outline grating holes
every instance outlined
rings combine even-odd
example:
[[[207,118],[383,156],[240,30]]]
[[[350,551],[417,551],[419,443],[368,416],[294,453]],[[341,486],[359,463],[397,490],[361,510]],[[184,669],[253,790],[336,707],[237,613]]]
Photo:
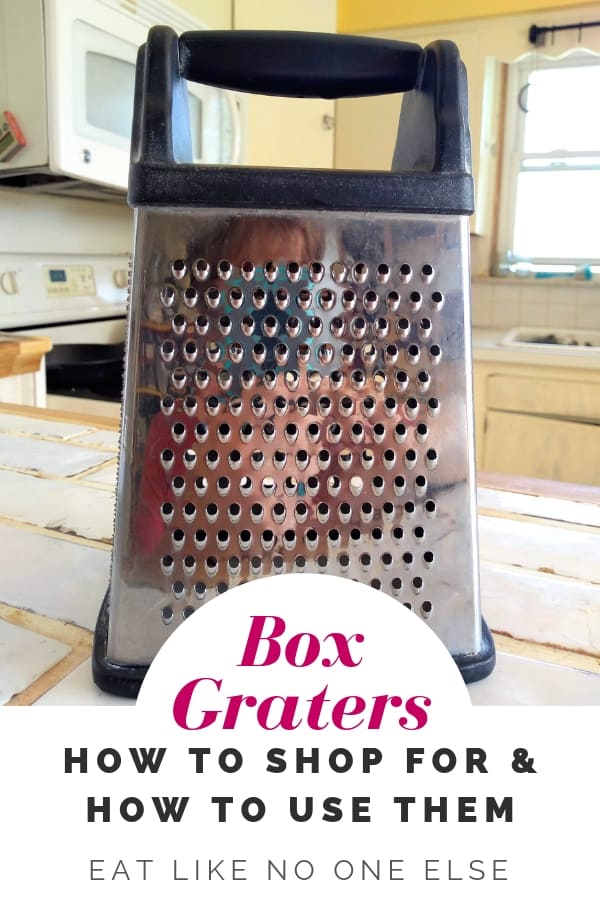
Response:
[[[333,549],[338,548],[341,542],[341,536],[339,531],[337,528],[333,528],[328,531],[327,538],[328,546]]]
[[[275,574],[281,574],[285,569],[285,562],[282,556],[276,555],[272,561],[272,569]]]
[[[439,399],[435,397],[430,397],[427,403],[427,412],[430,416],[434,417],[438,415],[440,410],[440,403]]]
[[[255,384],[256,380],[256,376],[252,370],[244,370],[240,377],[240,385],[243,390],[248,390],[252,388]]]
[[[317,283],[321,281],[324,276],[325,270],[324,265],[320,262],[311,262],[308,269],[310,279],[313,283]]]
[[[219,513],[219,509],[216,503],[212,502],[206,506],[205,511],[205,515],[206,519],[209,524],[214,524],[218,517]]]
[[[361,504],[361,521],[365,523],[369,523],[372,521],[375,511],[373,505],[368,501]]]
[[[312,370],[307,373],[307,380],[308,386],[310,391],[316,391],[320,386],[322,382],[322,377],[319,371]]]
[[[303,289],[299,291],[296,300],[297,306],[304,311],[308,310],[312,304],[312,292],[307,289]]]
[[[219,567],[219,563],[218,559],[214,556],[210,556],[206,558],[204,565],[206,573],[210,578],[214,578],[218,571]]]
[[[406,349],[406,354],[407,362],[412,365],[416,365],[420,358],[420,347],[416,344],[412,344]]]
[[[355,291],[351,289],[345,289],[342,294],[342,306],[346,311],[351,312],[355,309],[357,300],[357,296]]]
[[[250,514],[251,519],[253,523],[260,523],[264,516],[264,511],[263,506],[259,503],[256,502],[251,505]]]
[[[264,263],[263,270],[266,279],[269,283],[273,283],[276,280],[278,272],[278,267],[273,260],[269,260]]]
[[[437,509],[435,501],[430,499],[425,502],[424,507],[425,514],[428,518],[432,518],[437,514]]]
[[[418,400],[414,397],[408,397],[404,404],[404,410],[406,417],[412,420],[415,419],[418,413],[419,409],[419,404]]]
[[[171,540],[173,547],[176,551],[180,551],[183,547],[185,542],[185,533],[182,529],[178,528],[172,532],[171,536]]]
[[[187,270],[187,266],[186,261],[180,258],[177,258],[172,261],[170,266],[173,277],[179,280],[185,277]]]
[[[192,416],[196,414],[198,406],[198,403],[194,395],[188,395],[185,399],[183,405],[184,413],[189,416]]]
[[[371,537],[375,544],[380,544],[383,540],[384,534],[382,529],[378,526],[373,528],[371,532]]]
[[[310,551],[314,551],[317,547],[319,538],[318,533],[314,528],[310,528],[312,529],[307,530],[304,537],[304,542],[306,546]]]
[[[348,554],[343,553],[338,556],[337,563],[339,568],[342,572],[346,572],[349,569],[350,561]]]
[[[220,595],[228,591],[229,585],[225,582],[219,582],[217,585],[217,593]]]
[[[217,269],[218,275],[221,279],[226,280],[230,278],[233,268],[230,260],[223,259],[218,262]]]
[[[172,606],[168,605],[162,608],[161,615],[162,619],[165,625],[169,625],[173,622],[174,616],[174,611]]]
[[[414,555],[410,552],[405,552],[402,556],[402,561],[404,566],[407,570],[411,568],[414,562]]]
[[[278,377],[276,372],[272,370],[268,370],[264,373],[262,381],[264,386],[268,390],[274,390],[277,384]]]
[[[219,411],[220,402],[218,396],[212,395],[206,399],[205,403],[205,407],[208,414],[212,416],[216,416]]]
[[[296,545],[296,532],[292,529],[286,529],[283,535],[283,544],[286,550],[290,550],[294,549]]]
[[[422,525],[417,525],[413,530],[413,536],[416,543],[418,544],[422,543],[425,537],[425,531]]]
[[[275,346],[274,351],[274,358],[276,365],[280,366],[284,366],[287,362],[289,358],[289,349],[286,344],[280,342]]]
[[[417,462],[417,454],[414,448],[409,448],[406,452],[404,458],[405,465],[407,469],[413,469]]]
[[[330,496],[334,497],[338,496],[341,490],[342,484],[341,479],[336,475],[330,475],[327,480],[327,489]]]
[[[289,306],[290,300],[290,296],[288,290],[284,288],[280,288],[276,291],[275,298],[275,303],[276,307],[280,310],[284,310]]]
[[[251,546],[253,537],[249,529],[242,529],[238,536],[238,541],[240,548],[243,552],[247,552]]]
[[[350,325],[350,329],[354,337],[359,340],[363,338],[367,331],[367,322],[361,315],[352,319]]]
[[[386,433],[386,429],[384,423],[378,422],[373,426],[373,430],[372,432],[374,441],[377,443],[382,443],[385,438]]]
[[[221,293],[218,288],[212,286],[205,291],[204,297],[205,301],[208,307],[213,310],[217,309],[220,303],[221,299]]]
[[[295,391],[300,383],[300,373],[295,370],[296,369],[292,369],[285,373],[285,383],[287,388],[291,391]]]
[[[267,295],[264,289],[260,287],[255,288],[252,294],[252,302],[255,309],[260,310],[264,308],[267,302]]]
[[[429,448],[425,454],[425,458],[426,466],[430,469],[436,468],[438,461],[438,455],[437,451],[433,448]]]
[[[402,527],[398,526],[393,528],[392,533],[392,538],[395,543],[399,543],[403,540],[404,536],[404,531]]]
[[[430,264],[424,264],[421,269],[421,278],[424,283],[429,284],[433,280],[434,274],[434,267]]]
[[[253,556],[250,561],[250,568],[251,574],[256,576],[262,574],[263,568],[263,562],[261,557],[257,556]]]
[[[319,347],[318,352],[318,358],[321,365],[329,365],[333,361],[334,355],[334,350],[333,346],[329,343],[324,343]]]
[[[367,343],[363,345],[361,351],[361,355],[366,365],[369,366],[373,365],[376,361],[377,357],[377,350],[376,346],[372,343]]]
[[[398,577],[394,577],[391,582],[391,587],[393,596],[397,596],[401,593],[403,586],[402,579]]]
[[[300,334],[301,328],[301,324],[300,320],[297,316],[293,315],[288,318],[286,324],[286,332],[290,337],[295,338]]]
[[[331,265],[330,270],[331,278],[338,284],[342,282],[346,279],[348,272],[346,265],[341,261],[336,261]]]
[[[356,546],[361,543],[362,539],[362,533],[360,529],[355,527],[356,528],[351,529],[350,534],[350,542]]]
[[[171,433],[173,438],[176,443],[180,443],[184,440],[186,433],[186,428],[182,422],[177,422],[172,426]]]
[[[384,317],[379,317],[375,325],[375,334],[377,338],[381,340],[386,338],[389,333],[389,321]]]
[[[345,448],[339,453],[338,458],[338,462],[341,468],[346,471],[351,467],[353,460],[353,454],[349,449]]]
[[[236,524],[240,521],[241,515],[241,507],[239,503],[236,502],[231,504],[228,508],[227,514],[229,520],[232,524]]]
[[[205,370],[198,370],[195,375],[195,382],[198,389],[202,390],[206,389],[210,381],[210,377],[209,373]]]
[[[233,556],[228,559],[227,565],[227,570],[229,575],[234,577],[238,576],[241,569],[241,562],[238,556]]]
[[[359,562],[362,570],[366,572],[369,570],[372,564],[372,559],[369,553],[362,553],[359,558]]]
[[[261,545],[264,551],[268,551],[272,550],[275,544],[275,535],[271,529],[267,529],[262,532],[261,537]]]
[[[162,343],[160,351],[161,357],[165,362],[170,362],[173,360],[175,353],[175,345],[172,340],[167,340]]]
[[[361,454],[361,464],[364,469],[368,470],[372,468],[374,464],[375,460],[375,455],[371,449],[364,449]]]
[[[438,365],[442,357],[442,352],[441,347],[437,344],[432,344],[428,349],[428,351],[432,366],[433,365]]]
[[[306,566],[306,558],[300,554],[295,557],[294,563],[294,567],[296,571],[300,572],[304,570]]]
[[[430,336],[432,328],[432,324],[429,318],[424,317],[420,320],[419,325],[419,335],[422,339],[426,339]]]
[[[323,322],[318,316],[314,316],[309,319],[308,323],[308,327],[310,335],[314,337],[318,336],[322,333],[323,327]]]
[[[192,271],[193,275],[197,280],[201,281],[205,281],[208,277],[210,273],[210,266],[207,260],[202,258],[196,260],[193,264]]]
[[[425,551],[423,555],[423,564],[425,568],[429,569],[433,566],[434,562],[434,555],[432,551]]]
[[[252,453],[250,458],[252,467],[256,470],[260,469],[264,464],[264,454],[262,450],[254,450]]]
[[[242,290],[238,287],[232,287],[229,293],[229,301],[231,305],[234,309],[240,309],[243,303],[244,297]]]
[[[261,395],[254,395],[251,400],[251,405],[252,411],[255,416],[260,418],[264,416],[266,412],[266,403],[264,399]]]
[[[246,315],[241,322],[241,330],[244,335],[248,337],[253,335],[256,327],[256,323],[252,315]]]
[[[195,492],[199,497],[203,497],[206,493],[208,488],[208,479],[204,476],[200,476],[195,480],[194,485]]]
[[[335,303],[335,293],[328,289],[324,289],[319,292],[318,297],[318,303],[321,309],[325,311],[330,311],[334,307]]]
[[[417,576],[413,578],[411,583],[414,593],[418,595],[422,591],[424,584],[422,577]],[[431,611],[431,604],[429,604],[429,611]],[[423,609],[424,603],[421,608]]]
[[[386,346],[384,353],[385,362],[389,364],[393,365],[397,362],[399,351],[395,344],[390,344]]]
[[[418,475],[415,479],[415,494],[418,498],[424,496],[427,490],[427,478],[423,475]]]
[[[217,429],[217,434],[218,440],[222,443],[229,442],[231,435],[231,428],[229,424],[225,422],[220,423]]]
[[[261,342],[257,342],[254,346],[252,350],[252,355],[254,360],[257,364],[262,365],[265,361],[267,353],[266,346]]]
[[[340,317],[334,317],[330,323],[330,329],[333,336],[337,338],[341,338],[344,335],[346,326],[344,320]]]
[[[355,422],[352,426],[350,434],[351,438],[354,443],[359,443],[363,441],[364,437],[364,429],[363,425],[359,422]]]
[[[161,304],[166,308],[170,308],[174,305],[176,297],[176,293],[174,287],[168,284],[163,286],[161,290],[160,295]]]
[[[220,344],[214,341],[209,341],[206,346],[206,355],[208,360],[213,363],[217,362],[220,358],[222,353],[222,349]]]
[[[358,391],[362,390],[365,386],[366,382],[366,377],[365,373],[361,370],[354,370],[351,375],[351,381],[352,387]]]
[[[225,476],[220,476],[217,480],[217,491],[221,497],[227,496],[231,488],[231,483],[229,478]]]
[[[286,516],[286,508],[284,504],[278,501],[273,507],[272,512],[272,516],[274,520],[277,524],[281,524],[285,520]]]
[[[422,443],[426,441],[429,435],[428,426],[424,423],[419,423],[416,427],[415,431],[416,437],[418,442]]]
[[[381,263],[377,266],[376,275],[376,279],[378,283],[386,283],[389,279],[391,273],[390,266],[385,263]]]
[[[376,475],[372,480],[371,487],[372,485],[372,491],[375,496],[380,496],[383,492],[385,485],[385,481],[381,475]]]
[[[187,308],[192,308],[196,306],[198,299],[198,294],[197,290],[193,287],[189,287],[184,290],[183,295],[184,303]]]
[[[207,544],[207,535],[206,531],[202,529],[198,529],[194,535],[194,543],[196,548],[201,551],[205,549]]]
[[[320,485],[319,479],[315,476],[311,476],[307,479],[306,486],[306,491],[308,496],[313,497],[317,495]]]
[[[249,281],[253,279],[255,274],[255,267],[253,261],[246,259],[242,261],[240,267],[240,271],[241,275],[244,280]]]
[[[171,381],[174,388],[178,391],[182,391],[185,387],[187,383],[187,375],[185,371],[182,367],[178,367],[174,369],[171,375]]]
[[[417,312],[421,308],[423,299],[421,294],[416,291],[410,292],[409,301],[409,305],[412,312]]]
[[[243,404],[242,400],[238,397],[231,397],[228,402],[228,407],[229,411],[232,415],[237,416],[241,414],[243,408]]]
[[[287,496],[294,496],[298,492],[299,482],[295,476],[290,475],[285,478],[283,485],[284,491]]]
[[[300,524],[305,523],[308,517],[308,509],[307,505],[303,502],[298,502],[295,507],[294,513],[296,521]],[[318,478],[313,480],[317,481],[317,487],[318,485]]]
[[[385,416],[392,417],[397,415],[398,403],[395,397],[390,396],[385,398],[384,406]]]
[[[186,484],[185,479],[179,475],[174,477],[171,483],[171,488],[175,496],[181,496],[185,489]]]
[[[376,370],[373,375],[373,383],[376,390],[380,392],[384,391],[386,387],[387,383],[387,376],[385,372],[381,370]]]
[[[386,298],[386,306],[388,310],[392,312],[396,312],[400,305],[401,299],[399,294],[397,290],[392,290],[387,293]]]
[[[352,363],[354,359],[355,352],[353,346],[350,344],[344,344],[341,349],[340,355],[343,363],[347,365]]]
[[[381,563],[384,571],[389,571],[393,564],[393,556],[388,552],[381,554]]]
[[[161,570],[164,575],[171,575],[174,569],[174,560],[173,556],[167,554],[162,557],[160,562]]]
[[[366,290],[363,296],[363,306],[366,312],[371,313],[371,314],[375,312],[378,306],[379,302],[379,297],[376,291],[372,290]]]
[[[174,412],[175,406],[175,401],[171,396],[167,395],[161,399],[161,410],[165,416],[170,416]]]
[[[403,283],[408,283],[412,276],[412,270],[411,266],[407,263],[403,263],[400,267],[399,272],[400,281]]]
[[[435,310],[439,310],[442,308],[444,301],[444,297],[442,293],[438,291],[434,291],[431,296],[432,305]]]
[[[230,537],[229,532],[225,529],[218,529],[216,537],[216,541],[218,549],[222,551],[227,549],[229,545],[230,541]]]
[[[184,359],[188,362],[193,362],[196,360],[198,353],[198,349],[197,344],[193,341],[189,341],[185,343],[183,350]]]
[[[395,508],[394,503],[390,501],[386,501],[382,507],[382,514],[383,518],[387,521],[391,521],[394,517],[395,513]]]
[[[384,466],[387,470],[391,469],[395,466],[396,462],[396,454],[394,450],[388,447],[384,452],[382,457]]]
[[[262,492],[265,497],[271,497],[274,495],[276,488],[276,484],[275,480],[271,476],[267,476],[262,480],[261,487]]]
[[[300,449],[296,455],[296,464],[300,470],[304,470],[307,466],[310,458],[308,452],[304,449]]]
[[[287,266],[286,271],[287,277],[290,282],[296,282],[300,279],[301,275],[301,267],[298,262],[294,261],[290,261]]]
[[[180,335],[184,333],[187,327],[187,321],[184,315],[178,314],[174,316],[172,321],[171,326],[175,334]]]
[[[161,452],[160,457],[161,464],[164,470],[168,471],[172,466],[174,462],[174,454],[171,449],[167,448]]]
[[[265,442],[269,443],[273,441],[276,435],[276,431],[275,427],[272,422],[267,422],[264,426],[262,430],[262,436]]]
[[[352,278],[356,283],[361,284],[365,282],[367,278],[368,274],[368,266],[363,262],[357,262],[354,266],[352,272]]]
[[[317,458],[319,468],[321,471],[325,470],[330,467],[331,460],[331,456],[328,450],[323,449],[319,451]]]

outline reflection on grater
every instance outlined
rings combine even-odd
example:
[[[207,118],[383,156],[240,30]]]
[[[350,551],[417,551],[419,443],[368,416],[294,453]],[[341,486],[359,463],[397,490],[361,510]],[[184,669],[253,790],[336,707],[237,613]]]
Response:
[[[348,577],[390,594],[428,622],[453,654],[468,680],[488,673],[493,665],[493,646],[481,621],[478,594],[468,302],[468,220],[461,195],[443,212],[438,197],[412,212],[408,187],[402,211],[396,211],[398,180],[369,193],[375,207],[363,212],[370,174],[357,175],[356,211],[337,208],[346,186],[331,172],[331,208],[308,209],[306,181],[265,209],[264,172],[239,170],[233,193],[245,202],[219,208],[209,197],[190,205],[194,184],[171,181],[172,206],[157,203],[164,182],[147,198],[148,183],[139,177],[136,228],[120,472],[111,586],[97,628],[95,672],[98,684],[121,693],[135,693],[146,667],[171,631],[203,603],[250,579],[290,572],[312,572]],[[200,174],[218,196],[227,196],[227,185],[206,169]],[[171,39],[165,29],[154,29],[157,58]],[[182,166],[169,164],[180,180]]]

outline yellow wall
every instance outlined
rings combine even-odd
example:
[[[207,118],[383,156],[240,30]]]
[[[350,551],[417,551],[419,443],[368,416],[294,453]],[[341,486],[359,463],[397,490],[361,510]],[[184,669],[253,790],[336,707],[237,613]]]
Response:
[[[503,15],[577,6],[581,7],[581,0],[560,0],[556,2],[549,0],[482,0],[454,0],[453,4],[445,0],[426,0],[419,3],[407,3],[396,0],[338,0],[338,31],[343,32],[363,32],[425,24]],[[599,12],[597,3],[590,7],[590,13]],[[597,14],[591,17],[597,19]]]

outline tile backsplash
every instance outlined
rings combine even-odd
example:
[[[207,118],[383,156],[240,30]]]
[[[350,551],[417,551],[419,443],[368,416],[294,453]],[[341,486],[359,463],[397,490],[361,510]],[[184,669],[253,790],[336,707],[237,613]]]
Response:
[[[600,330],[600,284],[573,283],[544,280],[539,281],[482,277],[474,276],[472,282],[472,320],[475,327],[511,328],[518,326],[533,326],[595,330]]]

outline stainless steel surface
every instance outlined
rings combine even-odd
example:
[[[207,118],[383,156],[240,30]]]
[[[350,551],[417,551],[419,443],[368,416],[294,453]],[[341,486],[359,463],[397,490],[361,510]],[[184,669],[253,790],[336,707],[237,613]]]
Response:
[[[474,653],[480,647],[468,275],[467,217],[346,213],[289,213],[138,209],[110,605],[109,658],[117,664],[148,664],[174,627],[203,603],[247,579],[294,571],[330,573],[363,581],[405,603],[433,629],[453,653]]]

